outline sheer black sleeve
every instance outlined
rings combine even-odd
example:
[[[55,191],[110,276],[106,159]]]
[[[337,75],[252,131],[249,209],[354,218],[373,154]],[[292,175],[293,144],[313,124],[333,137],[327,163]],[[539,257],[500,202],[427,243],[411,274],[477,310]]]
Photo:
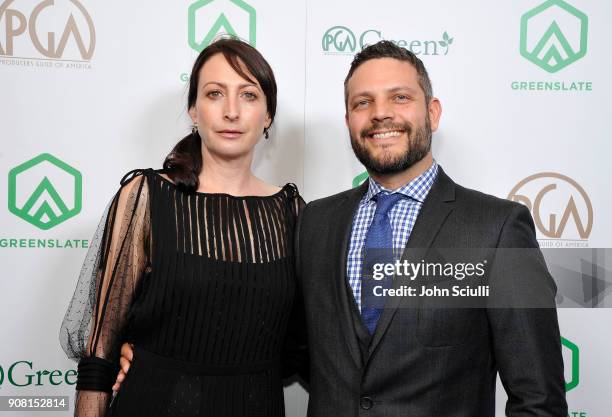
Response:
[[[148,187],[145,175],[135,175],[137,171],[131,171],[121,182],[121,187],[108,206],[94,236],[79,277],[76,289],[63,321],[60,332],[60,343],[69,358],[78,360],[77,393],[75,404],[75,417],[103,417],[106,413],[111,391],[118,369],[119,350],[136,286],[150,264],[150,221]]]

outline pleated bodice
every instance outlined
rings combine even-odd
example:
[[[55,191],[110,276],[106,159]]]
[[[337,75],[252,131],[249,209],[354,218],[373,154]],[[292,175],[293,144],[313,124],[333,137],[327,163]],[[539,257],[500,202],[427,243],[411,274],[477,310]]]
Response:
[[[150,269],[140,282],[128,326],[128,337],[139,346],[163,356],[206,365],[238,367],[277,358],[280,352],[295,289],[292,253],[293,226],[295,219],[296,189],[289,184],[276,194],[268,197],[236,197],[223,194],[183,193],[172,183],[155,173],[151,177],[150,198],[152,252]]]

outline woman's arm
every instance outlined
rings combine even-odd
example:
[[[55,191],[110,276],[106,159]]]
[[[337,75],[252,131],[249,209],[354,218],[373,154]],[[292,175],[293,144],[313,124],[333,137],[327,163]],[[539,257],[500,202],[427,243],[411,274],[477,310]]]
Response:
[[[128,316],[137,284],[150,264],[150,223],[148,189],[145,175],[140,175],[122,182],[122,187],[113,199],[99,226],[81,272],[75,292],[61,327],[60,340],[63,348],[69,357],[78,360],[77,395],[75,402],[75,415],[79,417],[104,417],[111,397],[111,390],[118,367],[120,343],[123,339]]]

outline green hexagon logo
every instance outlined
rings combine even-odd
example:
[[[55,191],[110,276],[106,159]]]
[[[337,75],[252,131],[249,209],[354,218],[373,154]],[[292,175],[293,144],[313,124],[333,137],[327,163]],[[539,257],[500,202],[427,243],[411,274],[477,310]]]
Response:
[[[521,18],[520,45],[520,52],[523,57],[550,73],[554,73],[564,68],[585,56],[587,52],[588,24],[588,17],[584,13],[562,0],[549,0],[524,14]]]
[[[81,211],[82,203],[82,176],[79,171],[50,154],[44,153],[11,169],[8,176],[8,206],[10,212],[40,229],[47,230],[75,216]]]
[[[246,40],[255,48],[256,42],[256,11],[252,6],[241,0],[199,0],[190,5],[188,11],[188,42],[191,48],[199,52],[209,45],[218,34],[228,34]]]
[[[565,382],[565,388],[566,392],[578,386],[579,382],[579,365],[580,360],[579,353],[579,347],[568,339],[561,337],[561,341],[562,347],[568,349],[570,353],[571,361],[571,376],[570,380]]]

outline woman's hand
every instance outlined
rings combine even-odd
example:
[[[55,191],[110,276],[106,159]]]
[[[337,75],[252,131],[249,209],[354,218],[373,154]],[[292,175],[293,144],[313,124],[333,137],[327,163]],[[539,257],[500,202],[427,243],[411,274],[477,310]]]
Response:
[[[133,345],[126,343],[124,343],[121,348],[120,366],[120,370],[117,377],[116,381],[112,388],[113,391],[118,392],[122,383],[127,375],[133,359]]]

